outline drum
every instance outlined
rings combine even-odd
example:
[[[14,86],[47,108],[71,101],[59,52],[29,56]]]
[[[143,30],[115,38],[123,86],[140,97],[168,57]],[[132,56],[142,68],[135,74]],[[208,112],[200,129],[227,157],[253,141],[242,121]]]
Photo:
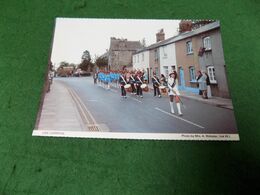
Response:
[[[147,84],[143,84],[142,83],[141,88],[144,89],[147,87],[148,89],[148,85]]]
[[[131,88],[131,85],[129,84],[127,84],[123,86],[125,87],[123,88],[127,89]]]
[[[149,91],[148,84],[146,87],[142,89],[144,92],[148,92]]]
[[[159,90],[160,88],[161,90],[166,88],[166,86],[159,86]]]
[[[160,86],[159,88],[162,95],[168,95],[167,88],[164,86]]]

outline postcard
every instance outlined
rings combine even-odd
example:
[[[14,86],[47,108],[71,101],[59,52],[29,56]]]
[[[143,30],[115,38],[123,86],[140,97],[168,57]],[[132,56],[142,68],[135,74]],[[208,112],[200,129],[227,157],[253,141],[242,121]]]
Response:
[[[220,20],[180,20],[136,19],[105,19],[83,18],[56,18],[50,55],[42,98],[36,123],[32,135],[38,136],[85,138],[174,140],[227,141],[238,141],[239,137],[228,82],[224,57]]]

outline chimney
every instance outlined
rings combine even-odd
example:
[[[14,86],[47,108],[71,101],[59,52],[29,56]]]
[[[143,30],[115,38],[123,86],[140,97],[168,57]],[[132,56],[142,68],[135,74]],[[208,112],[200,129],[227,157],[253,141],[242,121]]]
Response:
[[[157,42],[165,40],[165,34],[162,28],[157,34],[156,32],[156,42]]]
[[[181,33],[185,32],[193,30],[192,29],[192,21],[186,20],[182,20],[179,24],[179,32]]]

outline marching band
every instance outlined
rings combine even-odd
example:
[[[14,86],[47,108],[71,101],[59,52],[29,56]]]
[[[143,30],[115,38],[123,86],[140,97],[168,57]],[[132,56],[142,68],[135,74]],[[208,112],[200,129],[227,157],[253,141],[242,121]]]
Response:
[[[125,69],[121,71],[102,71],[97,72],[97,78],[99,85],[105,87],[103,88],[109,89],[112,85],[117,88],[121,88],[121,98],[127,98],[127,92],[134,94],[138,97],[143,98],[143,92],[148,92],[149,90],[147,82],[144,78],[144,72],[139,70],[135,71],[129,71]],[[174,115],[174,102],[175,102],[179,116],[182,116],[181,108],[180,103],[182,103],[180,98],[180,94],[178,88],[178,80],[177,73],[178,72],[174,71],[169,74],[168,82],[165,77],[163,73],[159,79],[154,72],[152,77],[152,81],[154,92],[154,97],[158,96],[160,98],[162,94],[169,96],[170,104],[170,110]]]

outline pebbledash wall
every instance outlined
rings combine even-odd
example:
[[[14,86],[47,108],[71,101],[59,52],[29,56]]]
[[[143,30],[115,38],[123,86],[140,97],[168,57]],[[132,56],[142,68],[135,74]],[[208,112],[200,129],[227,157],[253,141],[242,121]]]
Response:
[[[160,73],[167,77],[168,77],[169,73],[173,71],[173,70],[177,70],[176,54],[175,47],[176,49],[175,43],[173,43],[167,44],[167,41],[166,44],[168,45],[164,45],[160,47],[159,46],[160,66]]]
[[[148,68],[151,76],[152,72],[154,72],[158,74],[163,74],[167,77],[169,72],[176,70],[179,76],[179,86],[180,90],[188,91],[197,94],[199,93],[198,84],[196,80],[197,73],[199,70],[207,72],[210,78],[211,84],[212,95],[226,98],[230,98],[227,81],[223,50],[220,29],[220,25],[219,20],[201,27],[192,31],[185,32],[178,35],[159,42],[145,48],[138,52],[133,54],[133,68],[146,69],[147,65],[142,68],[140,64],[136,63],[135,59],[145,51],[149,51],[149,62]],[[199,51],[204,48],[206,50],[200,54]]]
[[[133,68],[137,70],[143,70],[147,71],[147,70],[149,67],[149,50],[140,50],[136,52],[133,56],[133,64],[134,64]]]

